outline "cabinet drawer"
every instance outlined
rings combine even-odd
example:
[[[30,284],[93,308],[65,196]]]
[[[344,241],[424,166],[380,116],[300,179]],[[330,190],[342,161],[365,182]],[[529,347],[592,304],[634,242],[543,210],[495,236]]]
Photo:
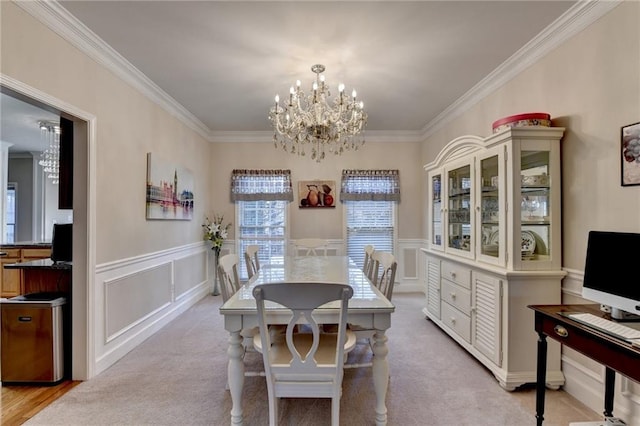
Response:
[[[471,286],[471,270],[467,267],[454,263],[443,261],[441,264],[441,277],[454,282],[470,290]]]
[[[0,250],[8,254],[2,258],[5,258],[3,259],[12,258],[20,258],[21,254],[21,249],[2,249]]]
[[[471,291],[451,282],[450,280],[443,279],[441,284],[442,284],[441,296],[442,300],[448,303],[461,311],[467,315],[470,315],[471,309]]]
[[[38,259],[42,258],[46,258],[50,257],[51,250],[47,248],[45,249],[23,249],[22,252],[22,257],[25,258],[34,258]]]
[[[441,310],[441,321],[446,327],[452,330],[466,341],[470,343],[471,339],[470,337],[471,333],[470,317],[466,315],[447,303],[442,303]]]

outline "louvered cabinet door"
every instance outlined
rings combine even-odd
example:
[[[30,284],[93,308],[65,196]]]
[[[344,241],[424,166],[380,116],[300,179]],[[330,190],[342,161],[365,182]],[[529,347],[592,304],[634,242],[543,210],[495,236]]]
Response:
[[[435,318],[440,319],[441,316],[440,311],[441,307],[440,286],[440,260],[436,258],[429,258],[427,260],[427,309]]]
[[[475,348],[498,366],[501,366],[502,361],[501,340],[501,308],[502,280],[495,277],[474,271],[472,281],[472,343]]]

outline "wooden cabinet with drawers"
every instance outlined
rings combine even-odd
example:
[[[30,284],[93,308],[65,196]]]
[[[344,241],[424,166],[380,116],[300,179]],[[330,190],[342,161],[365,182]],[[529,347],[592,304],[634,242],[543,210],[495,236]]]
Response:
[[[6,269],[4,265],[31,261],[50,257],[51,249],[48,247],[26,247],[22,248],[2,248],[2,251],[8,254],[0,259],[1,272],[0,275],[0,297],[8,298],[23,294],[24,290],[22,269]]]

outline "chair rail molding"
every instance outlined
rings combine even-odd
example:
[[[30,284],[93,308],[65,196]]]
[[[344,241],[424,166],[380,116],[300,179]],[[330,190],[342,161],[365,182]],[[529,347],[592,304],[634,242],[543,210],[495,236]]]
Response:
[[[102,264],[96,266],[95,297],[96,312],[94,329],[95,341],[95,374],[102,372],[134,348],[211,292],[212,288],[211,274],[213,270],[210,248],[203,241]]]

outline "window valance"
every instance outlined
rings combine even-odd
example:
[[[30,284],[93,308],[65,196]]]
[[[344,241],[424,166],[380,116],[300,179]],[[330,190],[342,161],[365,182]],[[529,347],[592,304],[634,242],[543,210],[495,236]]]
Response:
[[[399,170],[343,170],[340,197],[341,201],[361,201],[365,200],[372,201],[400,201],[400,189]]]
[[[232,171],[231,184],[231,201],[271,201],[276,200],[293,201],[293,194],[290,170],[244,170],[236,169]]]

